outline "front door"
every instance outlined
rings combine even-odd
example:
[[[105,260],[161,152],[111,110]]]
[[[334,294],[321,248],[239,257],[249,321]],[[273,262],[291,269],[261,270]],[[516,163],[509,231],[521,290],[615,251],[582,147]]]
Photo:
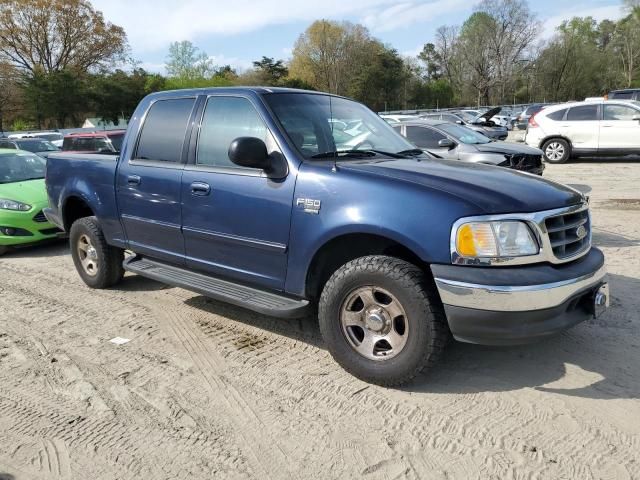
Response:
[[[250,98],[241,96],[212,96],[207,99],[193,155],[183,173],[182,188],[182,216],[187,266],[213,274],[273,289],[283,289],[285,279],[291,215],[295,182],[295,176],[291,174],[281,179],[269,179],[262,170],[238,167],[229,160],[228,149],[233,140],[240,137],[254,137],[262,139],[271,155],[282,155],[260,114],[258,106]]]
[[[124,158],[120,163],[116,180],[118,205],[129,246],[134,252],[178,264],[184,264],[184,241],[181,229],[181,180],[186,158],[186,147],[185,136],[187,135],[195,103],[195,98],[180,98],[156,101],[147,113],[140,135],[137,146],[128,161]]]
[[[628,105],[614,104],[604,104],[603,109],[603,119],[601,123],[599,146],[599,151],[605,152],[610,151],[614,152],[621,151],[640,151],[640,121],[632,119],[640,117],[640,111]]]

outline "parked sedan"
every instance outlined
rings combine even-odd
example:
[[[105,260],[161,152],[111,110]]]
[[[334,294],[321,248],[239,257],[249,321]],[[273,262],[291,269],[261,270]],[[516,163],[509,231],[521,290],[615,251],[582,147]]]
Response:
[[[542,151],[525,145],[494,141],[480,133],[463,126],[441,121],[420,120],[422,121],[406,122],[394,128],[418,147],[429,153],[442,158],[468,162],[495,165],[535,174],[542,175],[544,168],[542,160]]]
[[[5,149],[22,150],[34,153],[44,158],[48,158],[50,154],[60,151],[60,149],[50,142],[44,139],[25,137],[24,138],[8,139],[0,139],[0,148]]]
[[[421,118],[429,120],[440,120],[451,123],[465,126],[490,138],[496,140],[506,140],[508,133],[506,127],[492,125],[479,123],[472,123],[469,119],[465,119],[462,115],[450,112],[444,112],[440,113],[435,113],[423,115]]]
[[[48,206],[47,196],[44,181],[46,160],[29,152],[18,150],[0,149],[0,255],[4,254],[11,247],[21,245],[30,244],[57,237],[61,231],[48,221],[43,213],[43,209]]]

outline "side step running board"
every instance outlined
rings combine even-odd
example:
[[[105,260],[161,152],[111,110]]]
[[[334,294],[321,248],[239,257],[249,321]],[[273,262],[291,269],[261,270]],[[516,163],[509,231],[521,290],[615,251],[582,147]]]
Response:
[[[223,280],[144,258],[132,255],[123,262],[124,269],[130,272],[167,284],[183,288],[211,298],[239,306],[266,315],[283,318],[299,318],[310,312],[310,305],[307,300],[297,299]]]

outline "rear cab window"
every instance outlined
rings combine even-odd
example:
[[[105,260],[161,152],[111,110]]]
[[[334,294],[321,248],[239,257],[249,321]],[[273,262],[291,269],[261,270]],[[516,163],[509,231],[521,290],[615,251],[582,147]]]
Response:
[[[184,98],[159,100],[152,104],[147,113],[142,128],[133,160],[137,160],[174,163],[181,163],[186,134],[190,119],[196,99],[194,97]]]

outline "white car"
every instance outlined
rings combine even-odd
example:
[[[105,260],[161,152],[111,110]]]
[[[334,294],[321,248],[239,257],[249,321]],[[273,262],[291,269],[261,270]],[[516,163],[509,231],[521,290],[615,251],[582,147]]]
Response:
[[[640,154],[640,102],[620,100],[595,101],[568,103],[548,107],[533,116],[529,120],[525,141],[530,146],[543,149],[546,161],[552,163],[564,163],[571,157],[590,156],[620,156],[632,154]]]

